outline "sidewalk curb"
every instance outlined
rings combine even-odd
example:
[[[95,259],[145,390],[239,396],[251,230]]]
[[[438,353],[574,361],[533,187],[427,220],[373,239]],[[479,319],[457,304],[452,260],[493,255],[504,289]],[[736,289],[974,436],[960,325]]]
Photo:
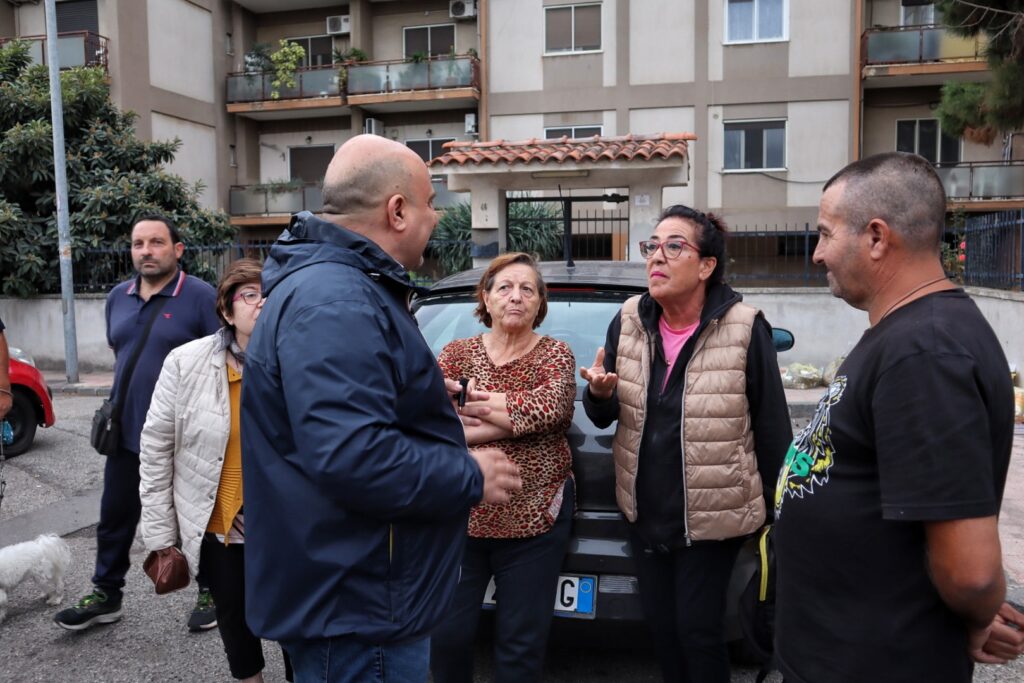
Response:
[[[7,519],[0,527],[0,547],[31,540],[43,533],[54,533],[62,537],[97,524],[99,517],[99,511],[102,488],[85,491],[38,509]]]
[[[110,396],[111,386],[86,384],[80,383],[75,384],[59,383],[50,383],[49,386],[52,392],[67,395],[107,396]]]

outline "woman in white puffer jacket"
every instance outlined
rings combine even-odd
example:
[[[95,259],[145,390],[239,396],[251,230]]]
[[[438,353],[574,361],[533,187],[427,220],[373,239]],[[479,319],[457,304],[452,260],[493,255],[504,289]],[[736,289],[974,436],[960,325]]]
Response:
[[[261,263],[252,259],[238,259],[227,269],[217,288],[217,311],[225,326],[215,334],[181,345],[167,356],[154,392],[141,437],[140,461],[141,533],[148,552],[180,545],[194,577],[201,571],[211,590],[217,614],[217,620],[232,676],[240,680],[261,682],[264,663],[261,642],[245,624],[244,590],[242,482],[239,418],[244,353],[264,301],[261,290]]]

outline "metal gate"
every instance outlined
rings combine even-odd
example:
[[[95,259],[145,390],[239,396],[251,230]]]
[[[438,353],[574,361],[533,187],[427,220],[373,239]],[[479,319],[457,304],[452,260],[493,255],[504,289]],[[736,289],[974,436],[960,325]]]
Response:
[[[627,247],[629,227],[628,196],[616,194],[575,196],[553,198],[547,197],[508,196],[506,214],[508,234],[536,223],[561,227],[562,258],[570,263],[573,259],[592,260],[625,260],[628,254]],[[524,206],[523,211],[513,208],[517,205]],[[607,208],[608,204],[614,204],[615,208]],[[545,258],[558,255],[545,254]]]

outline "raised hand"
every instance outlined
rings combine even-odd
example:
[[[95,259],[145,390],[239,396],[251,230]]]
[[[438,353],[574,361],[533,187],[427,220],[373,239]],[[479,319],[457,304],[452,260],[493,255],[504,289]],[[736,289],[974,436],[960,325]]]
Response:
[[[580,376],[588,382],[589,389],[594,398],[605,400],[613,395],[617,382],[617,374],[605,371],[604,364],[605,351],[603,347],[598,347],[594,361],[590,368],[580,367]]]

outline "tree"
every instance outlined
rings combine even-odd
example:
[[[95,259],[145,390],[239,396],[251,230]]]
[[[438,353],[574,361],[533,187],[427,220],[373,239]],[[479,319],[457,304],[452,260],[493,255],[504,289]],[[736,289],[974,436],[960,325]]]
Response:
[[[992,79],[984,83],[948,83],[942,87],[942,99],[937,112],[943,131],[958,136],[963,134],[965,129],[980,131],[1013,131],[1024,127],[1024,0],[938,0],[935,7],[942,12],[943,22],[951,32],[966,37],[986,36],[987,40],[986,54]]]
[[[563,228],[561,221],[561,209],[557,203],[539,202],[510,202],[507,232],[508,250],[531,253],[541,260],[557,259],[562,253]],[[453,274],[471,268],[471,205],[467,202],[462,202],[447,209],[439,221],[428,245],[428,252],[436,258],[441,269],[446,274]]]
[[[224,213],[201,209],[197,200],[202,184],[191,184],[165,170],[180,145],[180,141],[147,143],[135,138],[133,112],[122,112],[111,102],[105,73],[100,68],[77,68],[61,71],[72,253],[76,271],[113,269],[115,258],[85,258],[87,248],[127,248],[134,217],[146,212],[160,212],[173,218],[182,229],[184,239],[192,244],[229,242],[235,233]],[[0,46],[0,293],[19,296],[59,290],[58,245],[48,73],[44,65],[31,65],[27,42],[13,41]]]

